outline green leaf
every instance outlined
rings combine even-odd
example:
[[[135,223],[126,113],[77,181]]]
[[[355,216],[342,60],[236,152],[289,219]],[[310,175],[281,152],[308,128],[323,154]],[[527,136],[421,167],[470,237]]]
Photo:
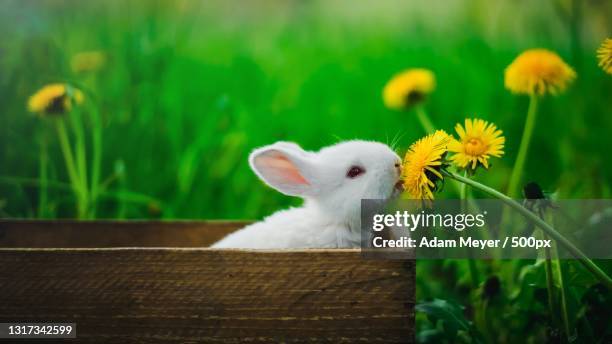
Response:
[[[456,336],[458,331],[462,331],[469,332],[471,324],[464,317],[462,308],[445,300],[439,299],[435,299],[432,301],[420,303],[415,306],[416,310],[427,314],[430,318],[443,321],[445,331],[452,336]]]
[[[429,330],[424,330],[417,333],[416,339],[417,343],[425,344],[432,343],[439,343],[444,342],[444,334],[441,330],[437,329],[427,329]]]

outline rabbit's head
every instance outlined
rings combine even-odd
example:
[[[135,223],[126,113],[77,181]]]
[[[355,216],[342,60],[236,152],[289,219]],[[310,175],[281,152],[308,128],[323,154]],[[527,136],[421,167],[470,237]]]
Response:
[[[359,216],[361,199],[387,199],[398,193],[401,187],[400,178],[401,159],[391,148],[384,144],[376,142],[354,140],[342,142],[322,149],[317,152],[304,151],[298,144],[287,142],[280,142],[257,149],[251,153],[249,161],[252,169],[266,184],[286,195],[302,197],[322,211],[341,219],[353,219]]]

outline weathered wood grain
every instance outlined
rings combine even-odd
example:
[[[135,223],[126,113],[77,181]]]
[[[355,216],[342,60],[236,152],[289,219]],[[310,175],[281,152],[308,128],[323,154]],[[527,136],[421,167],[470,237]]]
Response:
[[[0,220],[0,247],[11,248],[25,247],[30,248],[46,248],[69,247],[93,248],[112,247],[206,247],[217,241],[229,233],[248,224],[248,221],[129,221],[103,220],[90,221],[60,220]]]
[[[235,250],[138,248],[110,249],[6,249],[0,249],[0,322],[30,321],[77,322],[77,336],[81,341],[103,343],[132,342],[198,342],[205,343],[246,341],[255,342],[406,342],[414,342],[415,262],[364,260],[359,250],[246,251]]]

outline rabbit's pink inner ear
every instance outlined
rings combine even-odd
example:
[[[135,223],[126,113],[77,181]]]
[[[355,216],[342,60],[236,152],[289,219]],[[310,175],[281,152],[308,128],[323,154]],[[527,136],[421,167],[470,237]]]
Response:
[[[258,158],[258,165],[270,170],[274,171],[278,178],[287,182],[293,184],[309,185],[308,181],[303,177],[299,170],[288,158],[281,154],[274,154],[272,155],[264,155]]]

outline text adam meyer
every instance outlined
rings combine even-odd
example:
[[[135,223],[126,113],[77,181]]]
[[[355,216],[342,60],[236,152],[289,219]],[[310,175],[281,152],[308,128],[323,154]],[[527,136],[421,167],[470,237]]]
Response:
[[[459,240],[451,239],[439,239],[436,237],[431,238],[423,237],[420,240],[417,246],[417,240],[409,237],[402,236],[400,239],[385,239],[381,237],[377,237],[373,238],[372,243],[373,247],[378,248],[447,248],[464,247],[485,249],[486,248],[496,248],[500,247],[501,241],[498,239],[490,239],[486,240],[476,239],[469,237],[460,237]]]

